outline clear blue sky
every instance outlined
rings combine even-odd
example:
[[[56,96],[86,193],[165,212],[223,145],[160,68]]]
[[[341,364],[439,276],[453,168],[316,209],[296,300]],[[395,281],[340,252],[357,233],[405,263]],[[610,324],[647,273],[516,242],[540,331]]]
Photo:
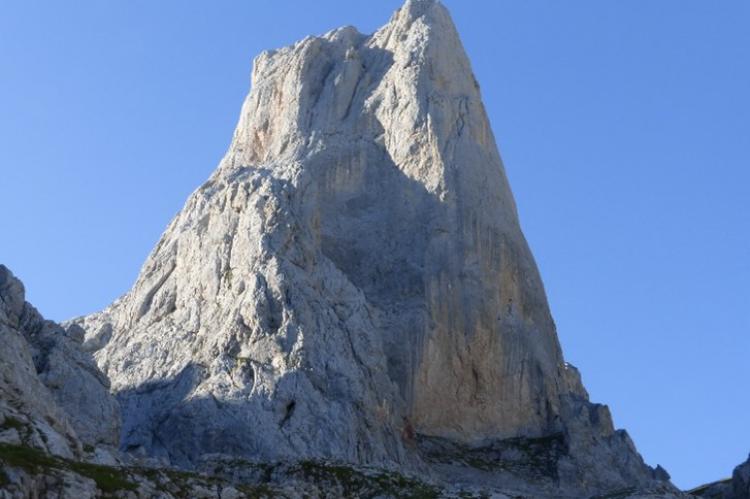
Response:
[[[750,452],[748,377],[750,352],[750,7],[748,0],[566,0],[447,1],[473,63],[516,196],[524,228],[542,272],[567,359],[580,367],[593,399],[610,404],[617,425],[628,429],[648,463],[664,465],[683,488],[725,476]],[[100,309],[129,288],[149,251],[190,192],[206,179],[226,149],[248,87],[251,61],[256,53],[349,23],[368,33],[386,21],[401,1],[267,0],[250,1],[102,0],[54,1],[4,0],[0,12],[0,259],[27,283],[28,297],[46,316],[60,320]]]

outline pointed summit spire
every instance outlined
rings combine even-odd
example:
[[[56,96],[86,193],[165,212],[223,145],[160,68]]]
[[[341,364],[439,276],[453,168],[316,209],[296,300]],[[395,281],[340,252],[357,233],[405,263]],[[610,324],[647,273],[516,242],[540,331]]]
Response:
[[[329,459],[360,464],[384,463],[418,471],[428,465],[412,436],[447,440],[457,447],[512,437],[546,437],[567,432],[573,423],[584,429],[585,455],[611,452],[595,447],[598,435],[612,436],[613,430],[603,411],[595,413],[564,362],[540,277],[518,221],[513,198],[468,59],[448,11],[436,0],[408,0],[386,25],[369,38],[348,29],[310,38],[256,58],[252,89],[243,106],[234,139],[220,169],[192,195],[145,264],[134,289],[101,314],[83,320],[91,343],[101,347],[96,356],[123,401],[125,446],[189,465],[205,454],[220,453],[259,459]],[[638,462],[625,450],[622,462]]]
[[[385,37],[390,40],[383,48],[396,49],[395,44],[409,40],[409,31],[415,28],[416,32],[412,36],[412,42],[419,40],[424,44],[427,38],[440,37],[446,37],[458,39],[458,34],[449,12],[438,0],[407,0],[401,8],[395,11],[389,22],[374,35],[375,39],[381,38],[380,33],[386,33]]]
[[[438,0],[406,0],[402,7],[397,12],[397,16],[405,16],[406,19],[411,19],[413,20],[430,14],[434,8],[439,8],[446,12],[446,10]]]

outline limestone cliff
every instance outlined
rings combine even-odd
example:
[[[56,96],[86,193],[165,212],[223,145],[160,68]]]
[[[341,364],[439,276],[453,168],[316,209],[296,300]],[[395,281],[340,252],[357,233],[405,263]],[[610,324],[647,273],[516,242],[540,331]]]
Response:
[[[590,404],[576,371],[564,362],[538,270],[520,228],[516,208],[468,58],[446,9],[436,0],[409,0],[385,26],[369,37],[346,27],[256,57],[252,80],[230,148],[211,178],[192,194],[148,258],[133,288],[104,311],[73,322],[86,331],[84,347],[93,354],[119,399],[123,414],[122,449],[189,467],[216,452],[260,460],[323,459],[404,469],[448,479],[565,489],[572,494],[668,484],[666,475],[646,467],[625,433],[614,431],[607,407]],[[511,454],[510,445],[544,455],[543,471],[510,473],[505,469],[479,469],[470,454],[496,464]]]

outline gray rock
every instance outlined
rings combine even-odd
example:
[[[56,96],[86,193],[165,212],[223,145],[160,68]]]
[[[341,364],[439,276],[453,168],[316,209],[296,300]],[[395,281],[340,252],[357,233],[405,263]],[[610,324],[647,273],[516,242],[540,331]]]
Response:
[[[119,404],[109,392],[108,381],[98,368],[91,356],[81,350],[80,341],[70,336],[57,324],[46,320],[26,301],[23,284],[4,266],[0,265],[0,400],[0,415],[24,429],[25,442],[62,457],[72,457],[80,452],[81,443],[88,445],[117,445],[119,441]]]
[[[606,407],[590,404],[577,374],[564,362],[539,274],[519,225],[516,208],[470,64],[448,13],[439,2],[410,0],[372,37],[344,28],[260,55],[254,62],[251,91],[244,104],[230,149],[211,178],[189,198],[146,262],[132,290],[104,311],[72,322],[87,331],[85,342],[117,393],[124,413],[123,448],[187,465],[204,454],[220,452],[262,459],[317,458],[424,469],[424,459],[411,443],[416,435],[446,439],[461,445],[476,446],[507,438],[535,438],[563,432],[570,443],[570,471],[562,471],[571,485],[593,483],[602,488],[646,484],[658,477],[644,464],[626,434],[615,432]]]
[[[538,497],[579,497],[599,493],[676,494],[664,475],[646,466],[626,433],[615,430],[607,407],[590,403],[577,371],[564,361],[540,276],[519,225],[515,204],[470,65],[447,10],[435,0],[408,0],[385,26],[369,37],[346,27],[256,57],[251,83],[229,151],[207,182],[192,194],[146,261],[132,290],[103,311],[60,326],[44,321],[18,294],[18,284],[0,276],[0,289],[7,289],[3,319],[29,342],[38,378],[57,403],[44,410],[63,412],[84,442],[115,442],[118,406],[108,396],[109,386],[117,395],[123,415],[121,449],[157,463],[195,467],[206,455],[221,454],[271,462],[326,461],[401,470],[446,483],[476,485],[501,495],[508,491]],[[191,495],[213,497],[222,492],[196,484]],[[102,376],[86,353],[93,352]]]
[[[691,494],[708,499],[750,499],[750,456],[747,461],[735,468],[730,479],[722,480],[704,485],[690,491]]]
[[[14,433],[25,443],[66,457],[71,456],[79,449],[80,443],[65,413],[55,402],[48,388],[39,380],[33,360],[32,350],[24,334],[19,330],[25,306],[23,285],[4,266],[0,265],[0,426],[8,439],[7,443],[16,443],[12,437]],[[54,432],[62,438],[51,438],[55,445],[48,449],[42,434],[51,436]]]
[[[733,499],[750,499],[750,456],[747,461],[734,469],[732,477],[732,487]]]
[[[82,442],[89,445],[105,445],[118,446],[120,437],[120,423],[119,404],[109,391],[109,382],[96,365],[91,354],[84,352],[75,337],[69,337],[60,326],[55,324],[38,331],[33,337],[32,343],[37,349],[35,361],[40,379],[50,389],[57,404],[67,412],[71,423]]]

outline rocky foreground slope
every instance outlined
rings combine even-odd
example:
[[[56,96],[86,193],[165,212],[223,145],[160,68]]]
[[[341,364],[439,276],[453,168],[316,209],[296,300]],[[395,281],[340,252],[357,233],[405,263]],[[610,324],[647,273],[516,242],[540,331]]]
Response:
[[[624,430],[615,431],[607,407],[589,402],[576,369],[564,362],[538,271],[520,228],[514,202],[472,71],[447,10],[435,0],[409,0],[385,26],[369,37],[347,27],[260,55],[255,61],[251,85],[229,151],[208,181],[192,194],[148,258],[134,287],[104,311],[60,326],[43,321],[18,291],[20,284],[5,270],[3,332],[2,438],[7,491],[65,489],[65,479],[88,486],[80,495],[239,497],[245,494],[433,497],[460,492],[531,497],[678,496],[664,469],[647,467]]]
[[[107,388],[108,383],[87,352],[83,351],[81,330],[73,326],[66,328],[45,319],[25,299],[24,285],[4,266],[0,264],[0,498],[58,498],[85,499],[99,497],[145,498],[204,498],[227,499],[265,497],[437,497],[445,492],[442,487],[391,471],[350,467],[306,460],[291,463],[246,461],[225,456],[207,456],[191,470],[176,469],[166,462],[118,451],[119,405]]]
[[[225,499],[271,497],[413,497],[426,498],[449,497],[562,497],[569,494],[559,489],[542,487],[557,473],[558,459],[565,451],[564,442],[559,436],[536,439],[512,439],[496,442],[493,446],[468,449],[455,446],[431,448],[432,466],[445,462],[497,476],[497,486],[471,480],[454,484],[426,475],[403,474],[391,469],[313,460],[298,460],[290,462],[246,460],[227,455],[206,455],[190,470],[176,468],[168,463],[119,451],[113,447],[113,430],[119,423],[117,407],[91,357],[82,350],[80,330],[73,326],[66,329],[42,318],[24,298],[24,285],[0,264],[0,448],[0,498],[63,498],[80,499],[100,497],[143,498],[208,498]],[[716,499],[746,499],[750,493],[747,463],[736,469],[732,479],[714,483],[692,491],[697,496]],[[670,486],[663,484],[647,490],[630,487],[595,497],[680,497]],[[83,396],[76,397],[71,390],[73,386],[80,388]],[[97,411],[100,416],[97,423],[89,417]],[[68,399],[60,397],[61,392],[72,396]],[[50,372],[60,373],[51,378]]]

